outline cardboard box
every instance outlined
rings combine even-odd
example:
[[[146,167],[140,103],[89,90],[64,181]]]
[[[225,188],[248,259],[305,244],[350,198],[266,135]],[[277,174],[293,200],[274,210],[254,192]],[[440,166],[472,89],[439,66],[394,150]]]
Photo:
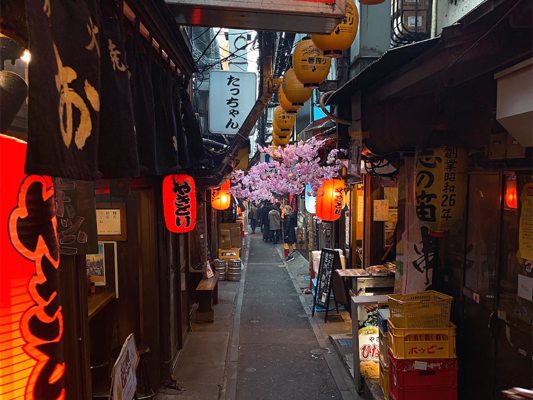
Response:
[[[240,258],[240,248],[223,249],[219,248],[218,251],[218,258],[221,259],[227,260],[228,259],[236,259]]]
[[[231,241],[231,234],[229,230],[223,229],[219,231],[219,248],[222,249],[230,249],[233,247]]]
[[[240,223],[236,222],[237,223],[221,223],[219,226],[219,238],[221,241],[222,232],[229,231],[229,240],[231,244],[230,247],[233,248],[242,248],[242,229]],[[218,246],[221,248],[228,248],[226,247]]]

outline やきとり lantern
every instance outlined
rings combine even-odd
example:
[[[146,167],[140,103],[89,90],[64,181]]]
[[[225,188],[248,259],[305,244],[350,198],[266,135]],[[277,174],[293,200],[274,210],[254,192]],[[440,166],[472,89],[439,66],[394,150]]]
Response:
[[[231,204],[231,199],[230,188],[231,184],[230,180],[225,180],[220,187],[211,189],[211,205],[213,209],[220,210],[225,210],[229,208]]]
[[[306,101],[312,97],[313,87],[305,87],[303,83],[298,80],[295,73],[293,68],[289,68],[284,74],[281,87],[286,98],[289,101],[295,106],[303,106]]]
[[[346,10],[342,22],[336,26],[334,30],[329,34],[312,34],[311,38],[314,44],[323,51],[324,55],[327,57],[337,58],[342,56],[343,51],[350,47],[357,34],[359,19],[359,14],[356,6],[353,0],[346,0]]]
[[[195,228],[197,206],[195,184],[194,180],[191,176],[183,174],[175,174],[164,177],[162,192],[165,223],[168,230],[177,233],[186,233],[191,231]]]
[[[298,80],[303,83],[305,87],[317,87],[327,78],[331,64],[331,59],[324,56],[323,52],[313,42],[310,37],[305,37],[295,47],[292,58],[292,65]]]
[[[416,159],[416,199],[415,204],[417,217],[423,226],[428,228],[433,236],[440,237],[462,220],[466,201],[467,174],[468,160],[466,149],[453,146],[443,146],[438,148],[433,148],[418,152]]]
[[[345,204],[345,184],[343,179],[330,179],[324,181],[319,189],[318,189],[316,197],[316,217],[325,221],[334,221],[339,219]]]

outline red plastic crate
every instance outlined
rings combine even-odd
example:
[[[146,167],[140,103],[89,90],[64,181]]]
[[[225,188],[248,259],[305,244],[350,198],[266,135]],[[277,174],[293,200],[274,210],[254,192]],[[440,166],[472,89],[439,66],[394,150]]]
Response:
[[[398,359],[394,358],[392,353],[389,349],[389,378],[391,387],[402,387],[410,390],[411,387],[444,386],[457,386],[457,359],[425,359],[421,360],[405,359]]]
[[[457,400],[458,397],[457,392],[457,387],[441,386],[426,386],[422,387],[412,387],[408,388],[396,387],[391,387],[389,396],[393,400]]]

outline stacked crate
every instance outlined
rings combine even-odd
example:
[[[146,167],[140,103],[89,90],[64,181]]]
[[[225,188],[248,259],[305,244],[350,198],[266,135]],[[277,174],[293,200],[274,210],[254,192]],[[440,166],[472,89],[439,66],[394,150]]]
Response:
[[[381,308],[383,309],[378,309],[377,316],[379,331],[379,344],[380,348],[379,365],[379,380],[385,399],[389,399],[389,367],[388,352],[389,348],[388,329],[388,320],[390,313],[388,308]]]
[[[388,357],[389,361],[389,374],[390,398],[394,400],[457,400],[457,363],[455,351],[455,327],[450,321],[451,297],[435,291],[427,291],[422,293],[403,295],[389,295],[390,318],[387,325],[389,341]]]

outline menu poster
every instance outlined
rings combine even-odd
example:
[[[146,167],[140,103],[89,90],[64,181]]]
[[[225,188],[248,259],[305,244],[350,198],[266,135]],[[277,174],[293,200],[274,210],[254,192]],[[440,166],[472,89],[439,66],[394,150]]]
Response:
[[[521,201],[521,209],[519,231],[519,253],[521,258],[528,260],[533,260],[533,183],[529,183],[524,186],[520,199]]]
[[[373,220],[376,221],[387,221],[389,218],[389,201],[390,200],[387,199],[383,200],[374,200],[373,205],[374,203],[374,207]]]

